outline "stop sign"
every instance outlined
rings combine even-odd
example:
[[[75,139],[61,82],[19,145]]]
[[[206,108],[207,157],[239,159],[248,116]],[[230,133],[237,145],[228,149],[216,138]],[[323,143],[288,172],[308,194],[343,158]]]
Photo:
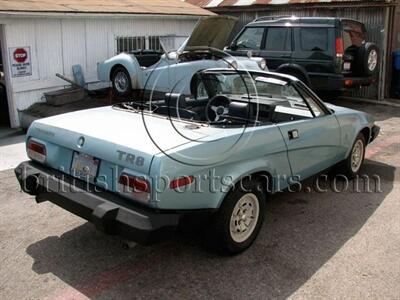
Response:
[[[19,63],[23,63],[27,60],[28,56],[27,52],[22,48],[17,48],[14,52],[13,54],[15,61]]]

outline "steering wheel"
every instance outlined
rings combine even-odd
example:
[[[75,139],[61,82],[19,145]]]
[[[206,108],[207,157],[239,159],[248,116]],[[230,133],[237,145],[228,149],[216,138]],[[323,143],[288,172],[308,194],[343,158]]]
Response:
[[[223,95],[217,95],[212,98],[211,98],[207,104],[206,109],[206,117],[208,121],[214,122],[218,122],[224,115],[228,114],[229,110],[230,100],[227,96]]]

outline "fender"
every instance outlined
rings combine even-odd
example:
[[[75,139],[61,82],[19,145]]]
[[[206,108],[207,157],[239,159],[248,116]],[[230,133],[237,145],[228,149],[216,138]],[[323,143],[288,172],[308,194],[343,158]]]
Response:
[[[119,66],[123,66],[128,72],[130,76],[132,84],[132,89],[139,89],[141,80],[143,76],[143,72],[138,61],[134,55],[130,55],[125,53],[122,53],[118,55],[111,58],[107,60],[102,63],[98,64],[97,71],[98,69],[98,77],[100,81],[110,82],[113,68]]]
[[[289,186],[289,177],[291,177],[291,172],[288,174],[280,174],[271,161],[268,161],[268,163],[262,167],[255,167],[256,164],[253,165],[252,168],[247,169],[247,171],[240,170],[240,167],[245,167],[242,165],[238,168],[236,168],[235,172],[232,174],[233,176],[232,184],[235,185],[239,183],[243,179],[250,175],[258,173],[265,173],[269,175],[271,179],[273,184],[271,187],[271,193],[275,193],[283,190]],[[228,192],[222,193],[218,196],[216,208],[219,208],[224,200]]]
[[[171,160],[162,166],[161,160],[157,158],[152,160],[151,167],[150,176],[158,181],[152,185],[157,187],[153,192],[152,205],[160,209],[198,209],[202,208],[217,209],[220,207],[231,187],[247,176],[257,173],[267,173],[273,179],[272,193],[280,191],[288,187],[289,179],[292,174],[287,159],[286,152],[270,154],[270,159],[261,158],[253,161],[246,160],[240,163],[231,163],[213,168],[206,167],[195,170],[190,166],[179,164],[182,168],[179,174],[159,172],[160,168],[164,170],[169,169],[171,164],[178,165],[175,161]],[[180,177],[188,174],[193,175],[196,179],[196,183],[187,187],[184,192],[190,193],[190,201],[188,201],[188,194],[174,191],[169,189],[162,189],[165,185],[165,178],[171,179]]]
[[[292,70],[301,74],[305,77],[307,82],[305,82],[305,84],[310,85],[311,81],[310,82],[310,78],[305,68],[297,64],[289,63],[288,63],[280,65],[277,69],[276,72],[281,73],[285,73],[285,71],[289,71]]]
[[[368,128],[370,133],[372,132],[372,125],[374,121],[372,116],[368,114],[363,113],[361,114],[357,111],[347,108],[345,108],[331,104],[326,105],[335,112],[334,114],[338,121],[341,129],[341,133],[342,159],[347,158],[350,152],[358,134],[364,129]]]
[[[367,128],[368,128],[369,132],[369,137],[366,137],[366,146],[368,145],[369,139],[371,135],[372,129],[368,122],[366,122],[364,118],[360,118],[359,116],[354,116],[353,118],[349,116],[348,118],[338,118],[340,124],[341,124],[343,138],[342,136],[342,142],[345,147],[347,147],[347,150],[345,154],[345,158],[347,158],[350,154],[353,145],[359,133],[360,133]],[[359,125],[353,129],[350,129],[348,122],[354,122],[355,117],[359,119]]]

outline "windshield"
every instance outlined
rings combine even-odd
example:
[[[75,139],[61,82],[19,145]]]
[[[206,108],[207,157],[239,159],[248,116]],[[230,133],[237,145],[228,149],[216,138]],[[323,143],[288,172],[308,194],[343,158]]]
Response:
[[[229,95],[239,95],[243,97],[256,96],[263,98],[272,98],[285,100],[288,99],[297,99],[299,96],[298,92],[286,81],[271,77],[256,75],[235,73],[230,73],[208,74],[207,76],[203,76],[202,85],[203,83],[202,89],[206,85],[213,85],[217,92],[217,93]]]
[[[188,39],[188,36],[163,36],[165,37],[160,37],[160,43],[165,53],[176,52],[180,52],[184,49]]]
[[[228,127],[247,126],[258,126],[298,120],[324,115],[323,109],[308,94],[304,94],[292,83],[284,78],[262,74],[252,74],[241,72],[232,72],[208,71],[198,74],[193,83],[193,95],[187,96],[180,94],[166,94],[166,99],[144,103],[129,102],[117,105],[119,108],[148,113],[154,116],[165,117],[187,122],[203,123],[208,125]]]

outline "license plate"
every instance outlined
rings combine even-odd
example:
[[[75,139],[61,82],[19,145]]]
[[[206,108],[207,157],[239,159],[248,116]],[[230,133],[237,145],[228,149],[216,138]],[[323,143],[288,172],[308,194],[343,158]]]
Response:
[[[349,62],[345,62],[343,67],[345,71],[346,70],[347,71],[351,69],[351,63]]]
[[[88,179],[93,182],[97,175],[98,168],[100,163],[100,160],[89,155],[82,153],[74,152],[72,164],[71,168],[71,172],[73,176],[85,179]]]

